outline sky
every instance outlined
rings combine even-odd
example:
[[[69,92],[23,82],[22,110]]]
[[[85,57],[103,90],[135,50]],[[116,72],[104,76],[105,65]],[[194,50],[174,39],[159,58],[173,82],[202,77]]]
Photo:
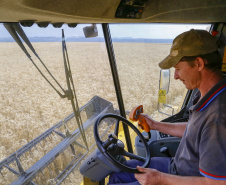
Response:
[[[159,24],[148,23],[146,24],[110,24],[110,27],[112,38],[117,37],[130,37],[135,38],[164,39],[172,39],[174,38],[181,33],[188,30],[193,29],[191,28],[198,29],[205,29],[205,30],[211,25],[205,24]],[[83,29],[86,26],[91,26],[91,24],[78,24],[76,28],[70,28],[66,25],[64,25],[60,28],[55,28],[51,25],[50,25],[46,28],[40,28],[35,24],[31,27],[23,27],[24,30],[28,37],[61,37],[61,29],[64,29],[65,35],[65,37],[80,36],[84,36]],[[4,27],[2,23],[0,25],[0,38],[11,37],[7,31]],[[102,28],[100,24],[97,25],[98,31],[98,35],[103,38]]]

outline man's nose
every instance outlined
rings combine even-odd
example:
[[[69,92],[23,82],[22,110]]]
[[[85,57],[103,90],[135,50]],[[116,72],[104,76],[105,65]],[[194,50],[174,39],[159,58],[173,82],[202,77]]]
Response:
[[[177,70],[175,70],[174,75],[174,79],[179,79],[179,76]]]

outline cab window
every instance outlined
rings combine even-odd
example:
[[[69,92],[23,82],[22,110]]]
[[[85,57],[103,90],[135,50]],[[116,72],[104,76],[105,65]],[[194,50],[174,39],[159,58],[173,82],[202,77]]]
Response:
[[[144,113],[151,115],[155,120],[161,120],[173,114],[172,113],[178,111],[168,107],[161,105],[160,109],[168,114],[168,115],[160,113],[157,110],[160,70],[158,63],[162,60],[169,54],[173,39],[182,32],[192,29],[203,29],[208,30],[210,25],[204,24],[201,25],[195,24],[126,24],[110,24],[110,27],[113,44],[120,80],[122,92],[124,100],[125,110],[131,110],[135,105],[142,104],[144,107]],[[185,88],[183,84],[179,81],[174,80],[174,69],[172,68],[170,73],[171,75],[169,92],[166,97],[167,97],[166,104],[171,106],[175,109],[178,107],[183,100]]]

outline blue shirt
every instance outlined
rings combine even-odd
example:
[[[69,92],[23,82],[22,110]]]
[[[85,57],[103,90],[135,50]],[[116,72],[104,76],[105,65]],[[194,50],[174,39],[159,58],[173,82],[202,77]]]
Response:
[[[170,165],[170,173],[185,176],[205,176],[214,179],[222,180],[226,180],[226,77],[225,77],[209,91],[207,93],[204,97],[189,109],[189,120],[183,136],[175,156],[173,160]]]

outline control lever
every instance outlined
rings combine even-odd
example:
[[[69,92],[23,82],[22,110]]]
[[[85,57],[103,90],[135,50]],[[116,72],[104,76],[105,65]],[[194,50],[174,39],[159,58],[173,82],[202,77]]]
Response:
[[[148,139],[152,138],[151,137],[150,128],[147,123],[145,119],[141,117],[140,113],[143,113],[143,105],[139,105],[135,107],[131,110],[131,111],[129,115],[129,119],[133,121],[138,121],[138,126],[139,126],[145,131],[148,133]]]

